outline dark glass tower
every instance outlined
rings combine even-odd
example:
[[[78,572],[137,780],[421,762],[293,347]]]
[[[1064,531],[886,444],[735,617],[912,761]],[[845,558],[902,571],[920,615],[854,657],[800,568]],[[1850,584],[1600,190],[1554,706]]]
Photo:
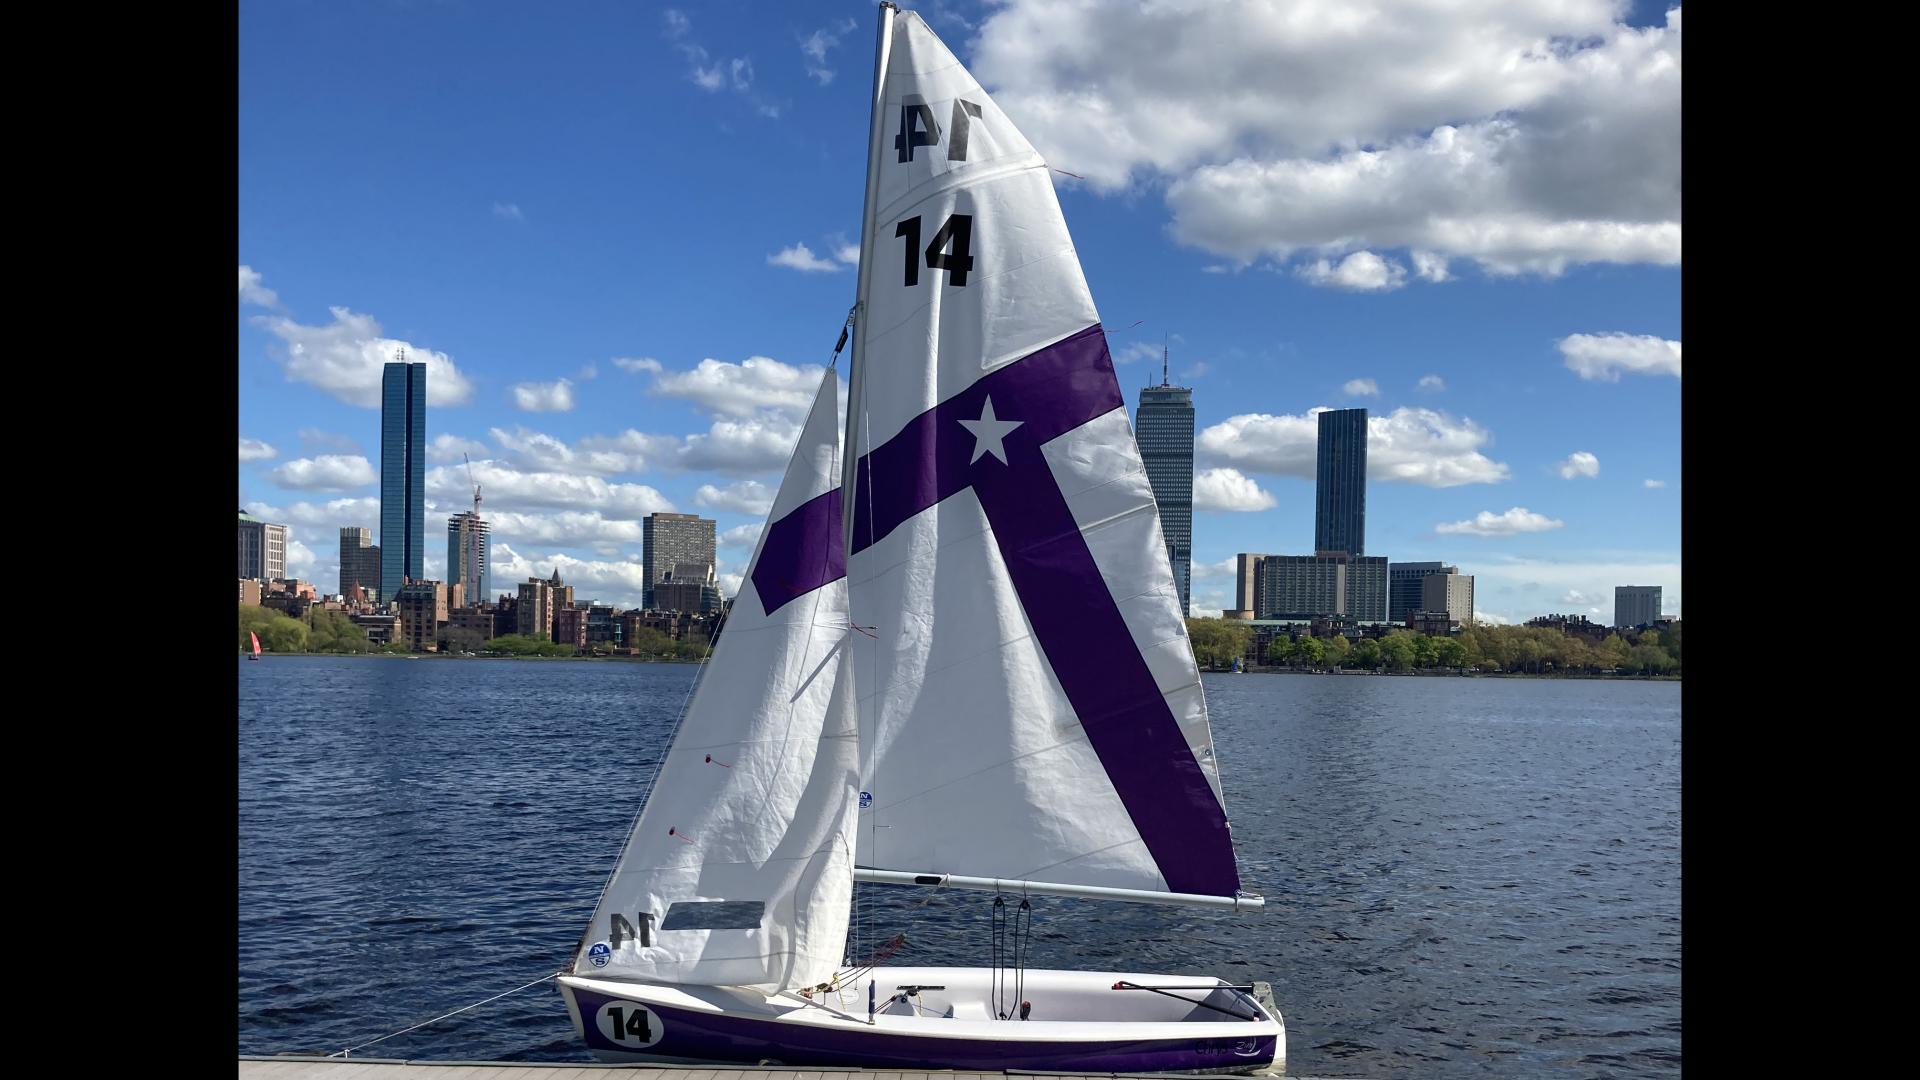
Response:
[[[1167,378],[1163,359],[1163,384],[1141,389],[1135,422],[1136,442],[1149,479],[1158,510],[1182,614],[1189,612],[1192,523],[1192,503],[1195,420],[1191,388],[1171,386]]]
[[[426,386],[426,363],[388,362],[383,371],[382,417],[380,537],[381,560],[380,597],[384,602],[394,599],[406,578],[424,578],[424,474]]]
[[[1362,408],[1321,411],[1318,422],[1315,553],[1336,551],[1355,556],[1364,554],[1366,474],[1367,470],[1367,410]]]

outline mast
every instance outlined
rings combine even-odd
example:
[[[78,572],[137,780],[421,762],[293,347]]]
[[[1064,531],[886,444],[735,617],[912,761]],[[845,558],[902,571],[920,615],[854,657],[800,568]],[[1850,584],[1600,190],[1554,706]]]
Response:
[[[851,535],[857,489],[857,464],[859,459],[858,426],[862,411],[862,371],[866,363],[868,321],[866,317],[872,281],[871,267],[875,237],[879,173],[879,152],[885,121],[885,91],[896,4],[882,0],[876,46],[876,56],[871,109],[859,262],[857,272],[854,338],[849,370],[849,396],[842,466],[842,516],[843,541],[851,551]]]

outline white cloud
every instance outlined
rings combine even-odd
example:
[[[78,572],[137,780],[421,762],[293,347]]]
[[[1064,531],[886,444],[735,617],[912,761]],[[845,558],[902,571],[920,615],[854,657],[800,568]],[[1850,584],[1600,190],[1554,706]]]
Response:
[[[1565,522],[1518,507],[1514,507],[1499,515],[1484,510],[1471,519],[1457,522],[1436,524],[1435,531],[1441,534],[1458,534],[1491,537],[1543,532],[1562,528]]]
[[[1573,479],[1579,477],[1597,477],[1600,470],[1598,459],[1594,454],[1584,451],[1578,451],[1571,454],[1558,466],[1559,475],[1564,479]]]
[[[287,574],[292,577],[313,581],[312,573],[316,566],[317,559],[313,551],[301,541],[294,538],[290,531],[285,554]]]
[[[720,547],[737,547],[749,550],[757,543],[763,527],[762,522],[751,522],[722,531],[716,540]]]
[[[816,30],[800,43],[801,52],[806,59],[806,73],[817,80],[822,87],[831,83],[837,73],[833,69],[826,67],[826,55],[829,50],[838,45],[841,37],[857,25],[855,20],[849,18],[835,28],[823,28]]]
[[[1343,392],[1349,396],[1379,396],[1379,389],[1376,381],[1371,378],[1358,378],[1346,382],[1343,386]]]
[[[1656,479],[1643,479],[1643,487],[1650,489],[1656,489],[1663,488],[1667,486],[1665,481]]]
[[[275,456],[277,452],[274,447],[260,440],[239,436],[238,441],[238,461],[245,462],[269,459]]]
[[[1558,270],[1583,261],[1679,262],[1681,16],[1674,7],[1661,27],[1630,28],[1618,0],[1577,0],[1531,5],[1475,0],[1436,5],[1415,0],[1383,0],[1369,5],[1246,3],[1176,0],[1140,5],[1062,5],[1050,0],[1011,0],[991,13],[975,42],[973,70],[1052,165],[1083,175],[1096,190],[1164,186],[1177,239],[1240,260],[1307,249],[1327,258],[1362,249],[1406,248],[1428,254],[1421,272],[1438,281],[1436,259],[1470,258],[1494,273]]]
[[[343,433],[330,432],[316,427],[300,428],[297,434],[305,448],[310,452],[329,451],[352,454],[361,452],[361,448],[357,440]]]
[[[1422,377],[1418,382],[1417,388],[1424,391],[1438,392],[1446,390],[1444,380],[1438,374],[1430,374]]]
[[[524,512],[527,508],[598,512],[610,518],[637,519],[657,511],[673,511],[673,503],[655,489],[646,485],[610,482],[598,476],[583,476],[559,471],[531,469],[524,470],[496,461],[473,462],[473,476],[483,489],[487,506],[497,511]],[[425,478],[428,494],[450,505],[470,506],[471,491],[464,466],[444,466],[428,470]]]
[[[511,459],[509,464],[539,470],[588,473],[602,475],[640,471],[646,464],[645,458],[637,452],[618,448],[575,448],[550,435],[517,426],[511,433],[498,427],[490,429],[490,434],[501,449]]]
[[[720,416],[748,416],[765,409],[779,410],[803,419],[820,386],[826,369],[817,365],[797,367],[763,356],[753,356],[736,365],[709,358],[703,360],[691,371],[659,374],[655,379],[654,390],[661,395],[690,401]]]
[[[1474,616],[1478,623],[1489,625],[1510,625],[1512,620],[1505,616],[1475,608]]]
[[[764,483],[752,480],[742,480],[729,485],[724,489],[708,484],[699,486],[694,497],[695,504],[703,508],[718,510],[726,510],[753,515],[764,515],[771,509],[776,493],[776,489]]]
[[[645,372],[658,374],[664,369],[659,361],[651,357],[641,358],[630,358],[622,357],[613,359],[612,363],[623,370],[634,374]]]
[[[332,307],[333,322],[325,326],[305,326],[285,316],[256,316],[254,322],[280,338],[284,348],[284,366],[288,380],[313,385],[352,405],[376,409],[380,404],[383,371],[386,363],[402,359],[410,363],[424,362],[427,366],[427,404],[432,407],[461,405],[472,397],[472,385],[446,354],[382,336],[379,325],[371,316],[357,314],[344,307]]]
[[[1446,413],[1430,409],[1402,407],[1387,416],[1368,416],[1368,479],[1401,482],[1440,488],[1508,480],[1509,468],[1486,457],[1480,450],[1491,442],[1491,434],[1470,419],[1455,419]],[[1317,406],[1304,415],[1241,414],[1200,431],[1196,446],[1207,459],[1266,474],[1314,477],[1318,434],[1317,414],[1326,408]]]
[[[316,491],[343,491],[376,483],[379,477],[366,457],[356,455],[320,455],[313,458],[303,458],[289,461],[268,473],[274,483],[283,488]]]
[[[1414,264],[1416,276],[1424,280],[1438,283],[1451,280],[1452,276],[1449,271],[1446,258],[1431,252],[1416,249],[1409,253]]]
[[[239,289],[238,294],[240,302],[270,308],[279,308],[279,302],[276,292],[263,286],[263,276],[247,265],[241,264],[238,268]]]
[[[301,500],[283,508],[260,502],[246,503],[248,513],[265,520],[331,532],[337,543],[337,528],[358,526],[371,529],[378,535],[379,499],[375,497],[355,497],[330,500],[318,505]]]
[[[1124,365],[1143,360],[1159,360],[1163,349],[1148,342],[1133,342],[1110,354],[1115,365]]]
[[[477,455],[484,458],[491,453],[486,444],[477,441],[465,439],[443,432],[430,440],[426,452],[427,459],[437,463],[450,463],[463,461],[463,455]]]
[[[1295,271],[1297,275],[1312,284],[1355,291],[1391,291],[1404,285],[1405,266],[1369,251],[1358,251],[1347,256],[1336,265],[1324,258],[1301,266]]]
[[[570,547],[587,547],[640,544],[643,540],[643,526],[638,519],[609,518],[597,511],[565,511],[549,514],[541,514],[507,511],[489,511],[486,516],[495,535],[511,540]]]
[[[622,610],[638,607],[644,586],[644,568],[638,560],[585,560],[560,552],[545,554],[530,551],[523,555],[511,543],[496,543],[490,555],[493,580],[498,588],[535,577],[545,580],[558,570],[564,583],[573,586],[582,600],[610,603]]]
[[[803,242],[798,242],[767,257],[766,261],[769,265],[780,266],[805,272],[836,272],[846,267],[837,262],[820,258]],[[855,248],[855,262],[857,263],[858,254]]]
[[[1235,469],[1222,467],[1202,470],[1196,473],[1192,489],[1193,509],[1200,511],[1236,511],[1249,512],[1270,509],[1277,505],[1275,497],[1260,488],[1257,483]]]
[[[1557,345],[1563,355],[1565,366],[1587,380],[1617,382],[1623,372],[1628,373],[1681,376],[1681,342],[1648,335],[1629,335],[1622,331],[1596,335],[1574,334],[1560,340]]]
[[[1578,589],[1570,589],[1559,599],[1562,604],[1578,606],[1586,606],[1595,603],[1598,598],[1587,594]]]
[[[1597,606],[1607,618],[1600,621],[1611,622],[1614,588],[1623,584],[1649,584],[1662,586],[1664,612],[1677,615],[1681,612],[1681,564],[1656,556],[1593,562],[1566,562],[1508,556],[1489,556],[1475,561],[1476,592],[1501,591],[1514,595],[1503,607],[1534,604],[1528,615],[1543,613],[1545,600],[1528,600],[1524,594],[1559,597],[1560,604],[1577,594],[1591,613]],[[1640,555],[1622,552],[1623,556]]]
[[[726,573],[716,573],[715,582],[723,597],[737,596],[744,580],[743,574],[730,572]]]
[[[834,256],[837,260],[850,266],[857,267],[860,253],[859,245],[842,241],[836,244],[834,250]]]
[[[675,9],[668,9],[663,13],[664,35],[690,64],[689,78],[695,85],[712,92],[723,90],[731,83],[735,90],[744,91],[750,87],[753,76],[751,62],[748,58],[713,59],[706,49],[691,39],[691,23],[685,14]]]
[[[775,414],[737,420],[725,419],[715,421],[707,433],[689,436],[678,454],[678,464],[681,469],[713,471],[737,475],[766,473],[782,469],[790,458],[800,435],[800,425]]]
[[[535,412],[558,412],[571,410],[574,404],[570,380],[564,377],[552,383],[537,383],[529,382],[517,384],[512,388],[514,403],[521,410]]]
[[[492,207],[492,212],[495,216],[505,220],[520,221],[525,221],[523,212],[516,204],[508,203],[503,203],[496,201]]]

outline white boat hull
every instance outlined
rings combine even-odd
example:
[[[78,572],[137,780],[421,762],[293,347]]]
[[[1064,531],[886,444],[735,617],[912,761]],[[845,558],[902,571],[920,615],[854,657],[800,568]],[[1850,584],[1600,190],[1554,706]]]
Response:
[[[1016,1000],[1010,975],[1000,996],[1007,1011],[1017,1017],[1022,999],[1031,1004],[1028,1020],[995,1018],[991,968],[876,968],[858,981],[807,999],[791,993],[770,995],[744,988],[681,986],[567,976],[558,979],[575,1028],[597,1059],[611,1062],[746,1063],[772,1062],[792,1066],[1125,1072],[1281,1073],[1285,1066],[1284,1020],[1271,1006],[1212,977],[1040,970],[1026,971]],[[1114,988],[1122,982],[1143,986],[1202,988],[1165,991]],[[899,993],[901,987],[924,987],[912,996]],[[869,1016],[869,981],[877,1009]]]

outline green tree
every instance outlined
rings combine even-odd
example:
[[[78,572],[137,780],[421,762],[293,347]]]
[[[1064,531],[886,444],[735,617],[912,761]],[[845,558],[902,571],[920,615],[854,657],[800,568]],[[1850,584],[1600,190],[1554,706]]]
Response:
[[[1624,670],[1630,662],[1630,648],[1621,635],[1616,632],[1611,634],[1595,648],[1596,662],[1603,670]]]
[[[1293,655],[1295,662],[1301,664],[1310,669],[1320,668],[1325,663],[1327,650],[1325,645],[1318,639],[1308,636],[1301,638],[1293,644]]]
[[[1388,670],[1396,672],[1410,670],[1414,662],[1414,648],[1407,631],[1391,632],[1379,641],[1378,646],[1380,659]]]
[[[1435,642],[1436,664],[1441,667],[1450,669],[1467,666],[1467,649],[1461,642],[1451,637],[1429,639]]]
[[[1333,637],[1326,642],[1325,651],[1325,658],[1329,667],[1337,669],[1348,663],[1352,652],[1352,643],[1342,634]]]
[[[1383,658],[1381,644],[1377,639],[1365,638],[1352,648],[1351,663],[1366,670],[1375,670],[1381,665]]]
[[[1633,645],[1630,655],[1629,666],[1644,674],[1665,674],[1673,668],[1674,663],[1667,651],[1658,645],[1644,644]]]
[[[1230,667],[1234,659],[1244,655],[1253,639],[1253,628],[1246,623],[1215,618],[1190,618],[1186,620],[1190,642],[1197,664],[1203,668]]]
[[[1296,662],[1299,651],[1295,643],[1286,637],[1276,636],[1269,643],[1265,658],[1267,663],[1274,665],[1284,665]]]
[[[310,632],[305,624],[273,609],[249,605],[239,605],[239,645],[242,651],[251,651],[249,632],[257,634],[264,652],[293,653],[306,651]]]
[[[1414,664],[1420,668],[1431,668],[1437,664],[1439,655],[1438,638],[1425,634],[1410,635],[1414,654]]]

